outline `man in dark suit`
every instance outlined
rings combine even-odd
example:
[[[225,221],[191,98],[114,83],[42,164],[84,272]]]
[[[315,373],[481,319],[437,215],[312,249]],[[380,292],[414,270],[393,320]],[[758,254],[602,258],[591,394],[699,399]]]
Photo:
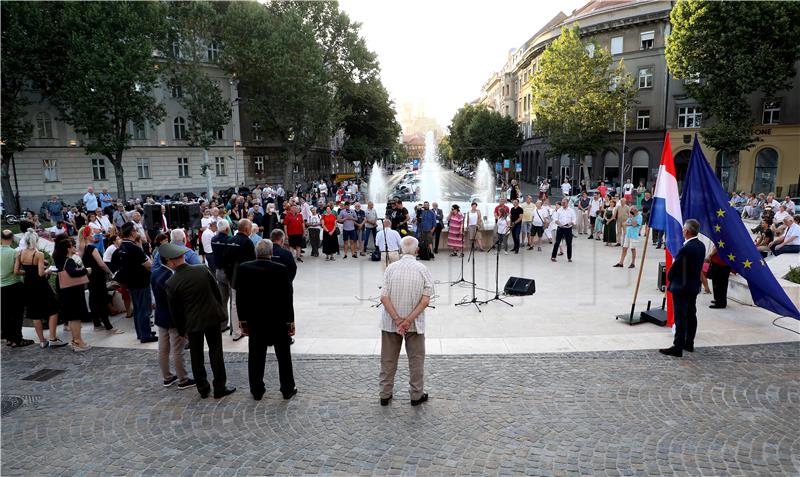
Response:
[[[676,330],[673,347],[658,350],[665,355],[681,357],[684,350],[694,352],[694,340],[697,328],[696,301],[701,285],[701,275],[706,253],[705,245],[697,238],[700,227],[699,221],[690,218],[684,223],[683,234],[686,240],[683,246],[674,259],[668,274],[669,290],[672,294]]]
[[[224,261],[225,273],[231,288],[231,297],[230,324],[234,341],[240,340],[243,336],[241,330],[236,302],[235,281],[238,268],[241,263],[255,259],[255,254],[254,245],[250,237],[253,225],[248,219],[240,219],[237,224],[237,232],[231,240],[226,244]]]
[[[280,229],[276,229],[271,232],[270,237],[273,247],[272,260],[276,262],[280,263],[286,267],[289,275],[290,281],[293,282],[297,271],[297,265],[294,257],[291,252],[290,252],[283,247],[285,236],[284,232]]]
[[[261,400],[265,392],[264,375],[267,347],[274,345],[279,371],[280,389],[284,399],[291,399],[297,392],[294,381],[290,350],[290,336],[294,335],[293,295],[287,270],[285,266],[273,260],[273,243],[269,240],[261,240],[256,246],[256,260],[240,264],[237,275],[236,292],[237,307],[243,318],[241,322],[243,329],[248,335],[248,370],[250,389],[255,400]],[[270,295],[269,312],[265,313],[263,300],[265,291]]]
[[[209,349],[209,358],[213,374],[214,399],[219,399],[234,392],[236,388],[226,386],[226,373],[223,356],[220,324],[225,318],[221,296],[216,280],[205,265],[190,265],[185,263],[184,255],[188,249],[174,244],[164,244],[159,247],[159,255],[167,261],[166,266],[174,271],[173,276],[167,280],[164,286],[172,319],[179,336],[188,336],[192,370],[201,398],[207,398],[211,390],[204,363],[203,346],[205,340]]]

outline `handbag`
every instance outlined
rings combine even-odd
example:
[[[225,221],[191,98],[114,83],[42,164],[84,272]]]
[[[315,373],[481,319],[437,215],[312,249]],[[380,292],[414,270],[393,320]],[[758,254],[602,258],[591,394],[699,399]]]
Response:
[[[82,286],[88,284],[89,280],[88,275],[84,275],[79,277],[74,277],[70,276],[66,270],[61,270],[63,271],[58,272],[58,277],[59,289],[64,289],[78,286]]]

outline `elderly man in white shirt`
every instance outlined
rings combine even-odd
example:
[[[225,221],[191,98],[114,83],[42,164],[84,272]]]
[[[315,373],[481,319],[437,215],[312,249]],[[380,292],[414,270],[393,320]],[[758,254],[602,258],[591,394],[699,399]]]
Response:
[[[401,237],[399,233],[391,228],[391,220],[385,219],[383,222],[383,228],[377,232],[375,239],[376,244],[381,253],[381,260],[385,269],[392,263],[396,262],[400,259],[401,241]]]
[[[568,262],[572,262],[572,241],[573,235],[572,228],[576,223],[577,219],[574,209],[570,208],[568,199],[562,199],[561,206],[553,215],[553,219],[557,227],[557,231],[553,249],[551,256],[551,261],[556,262],[556,255],[558,252],[560,243],[563,239],[566,242]]]
[[[380,402],[381,406],[388,406],[393,396],[394,379],[396,372],[399,355],[404,340],[409,364],[409,391],[412,406],[416,406],[428,400],[428,394],[423,391],[425,348],[425,309],[434,293],[434,283],[429,270],[415,258],[418,246],[418,240],[410,235],[401,240],[402,259],[388,267],[385,272],[381,294],[382,311],[381,320],[382,339],[381,343]]]
[[[87,213],[93,211],[97,209],[99,205],[97,197],[94,192],[92,185],[87,188],[87,193],[83,197],[84,206]]]

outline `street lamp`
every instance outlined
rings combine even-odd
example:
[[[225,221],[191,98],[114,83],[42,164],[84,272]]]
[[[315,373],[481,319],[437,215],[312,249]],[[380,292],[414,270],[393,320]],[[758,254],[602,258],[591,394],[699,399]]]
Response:
[[[238,186],[239,182],[238,169],[238,160],[237,156],[236,149],[237,146],[241,146],[241,141],[237,140],[233,140],[233,158],[235,173],[235,187]]]

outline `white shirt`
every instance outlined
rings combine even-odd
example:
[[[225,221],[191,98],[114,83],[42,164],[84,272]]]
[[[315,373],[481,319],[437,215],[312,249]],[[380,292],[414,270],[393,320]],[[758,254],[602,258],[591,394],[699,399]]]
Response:
[[[571,184],[570,184],[567,182],[566,182],[561,185],[561,188],[563,195],[568,196],[571,190]]]
[[[102,260],[105,262],[110,263],[112,260],[113,253],[117,250],[117,246],[115,244],[111,244],[106,248],[102,257]]]
[[[602,203],[602,199],[598,199],[596,200],[592,199],[590,203],[589,215],[592,217],[596,217],[598,211]]]
[[[404,255],[400,260],[389,265],[384,273],[384,278],[381,290],[381,296],[389,297],[398,315],[403,318],[410,314],[419,303],[423,296],[434,296],[434,283],[429,270],[412,255]],[[392,318],[386,310],[386,306],[381,308],[381,330],[389,332],[396,332],[397,328]],[[412,323],[408,331],[424,335],[425,329],[425,314],[424,309]]]
[[[201,229],[206,230],[209,226],[209,224],[216,221],[216,219],[210,216],[206,217],[205,216],[201,218]]]
[[[83,197],[84,204],[87,211],[94,211],[98,208],[98,204],[97,197],[95,194],[87,192]]]
[[[396,230],[390,229],[386,229],[386,234],[383,229],[378,231],[376,235],[375,241],[380,251],[384,252],[388,251],[399,252],[401,239],[400,235]]]
[[[774,223],[782,223],[785,218],[791,215],[786,211],[780,212],[782,211],[777,211],[775,214],[773,219]]]
[[[505,218],[500,217],[502,218],[498,218],[497,223],[497,234],[499,235],[503,235],[507,233],[508,227],[508,220]]]
[[[624,191],[624,195],[631,195],[634,187],[632,183],[626,183],[623,188]]]
[[[203,232],[201,236],[201,241],[205,254],[212,254],[213,250],[211,245],[211,241],[215,234],[215,232],[211,231],[210,228],[206,228]]]
[[[777,209],[780,205],[780,204],[777,200],[773,199],[772,202],[769,202],[765,203],[765,206],[768,205],[774,209]]]
[[[574,209],[567,207],[563,207],[554,213],[555,224],[562,227],[566,227],[574,225],[576,222],[576,215]]]
[[[468,219],[468,221],[467,225],[472,226],[477,226],[478,224],[478,219],[480,212],[473,212],[469,211],[467,215]]]
[[[95,225],[101,228],[101,229],[103,233],[107,232],[111,229],[111,224],[107,216],[105,214],[95,220]]]
[[[786,245],[800,245],[800,227],[797,223],[793,223],[790,227],[788,227],[784,235],[783,244]],[[794,237],[794,240],[791,238]]]
[[[551,215],[549,209],[543,207],[537,209],[533,211],[532,218],[532,224],[535,226],[544,226],[544,221],[548,219]]]
[[[791,213],[790,214],[795,212],[796,207],[794,202],[790,200],[789,201],[785,201],[781,204],[786,207],[787,212]]]

